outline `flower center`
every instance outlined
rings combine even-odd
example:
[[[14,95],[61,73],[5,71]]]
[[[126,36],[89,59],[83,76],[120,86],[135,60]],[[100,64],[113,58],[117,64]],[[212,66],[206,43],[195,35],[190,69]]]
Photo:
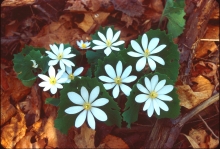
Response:
[[[151,91],[149,95],[151,99],[153,99],[157,97],[158,96],[157,92],[153,91],[152,92]]]
[[[114,80],[116,84],[120,85],[122,80],[120,77],[116,77]]]
[[[112,44],[110,40],[107,40],[106,43],[107,47],[111,47]]]
[[[89,103],[85,103],[84,102],[83,107],[85,110],[90,110],[91,108],[91,104]]]
[[[68,78],[72,80],[74,79],[74,75],[73,74],[69,74]]]
[[[61,60],[63,58],[63,54],[61,52],[57,57],[58,60]]]
[[[49,80],[50,84],[55,85],[56,83],[56,78],[55,77],[51,77]]]
[[[80,46],[84,49],[87,47],[85,43],[84,43]]]
[[[144,52],[144,56],[147,57],[151,54],[150,53],[148,49],[147,48]]]

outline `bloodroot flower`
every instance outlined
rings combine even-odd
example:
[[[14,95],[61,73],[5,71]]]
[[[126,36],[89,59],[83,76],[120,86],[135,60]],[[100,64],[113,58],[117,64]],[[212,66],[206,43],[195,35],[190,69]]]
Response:
[[[117,42],[115,41],[119,38],[120,34],[121,31],[116,32],[115,36],[114,34],[113,36],[113,32],[111,28],[108,28],[106,34],[106,36],[100,32],[98,32],[98,35],[102,41],[98,40],[93,40],[92,42],[97,45],[92,48],[94,50],[98,50],[105,49],[104,52],[107,56],[113,51],[111,50],[120,51],[120,50],[117,46],[121,45],[125,43],[124,41],[117,41]]]
[[[140,94],[135,97],[135,101],[138,103],[142,103],[145,102],[144,106],[143,107],[143,111],[147,111],[148,116],[151,117],[153,114],[154,110],[156,111],[157,115],[160,115],[160,108],[165,111],[167,111],[169,110],[168,106],[162,101],[171,101],[173,100],[171,96],[165,95],[166,94],[172,91],[174,87],[173,85],[165,85],[166,81],[167,80],[160,80],[162,81],[158,82],[158,75],[154,75],[151,79],[151,81],[146,77],[144,78],[145,83],[145,87],[141,84],[137,83],[137,88],[143,93],[141,94]]]
[[[77,44],[80,49],[89,49],[90,47],[90,42],[86,41],[87,42],[83,42],[83,40],[79,40],[81,41],[77,41]]]
[[[75,114],[80,112],[75,121],[75,127],[80,127],[84,123],[86,118],[89,125],[92,129],[95,129],[95,121],[94,117],[97,119],[101,121],[105,121],[107,120],[107,116],[105,112],[97,107],[99,107],[105,105],[109,102],[109,100],[105,98],[100,98],[96,99],[99,95],[100,91],[100,87],[98,86],[94,87],[90,94],[89,93],[87,89],[83,86],[82,86],[79,94],[75,92],[68,92],[68,97],[73,103],[77,105],[78,106],[72,106],[66,109],[65,108],[65,113],[70,114]]]
[[[149,65],[149,66],[153,72],[156,68],[156,64],[155,61],[162,65],[165,65],[165,62],[161,57],[153,55],[163,50],[166,46],[165,44],[158,46],[159,40],[159,38],[152,38],[148,45],[148,38],[146,34],[145,33],[142,37],[141,44],[142,42],[142,48],[135,40],[131,40],[131,45],[135,52],[131,51],[127,53],[129,56],[134,57],[142,57],[137,61],[136,65],[136,69],[137,71],[141,71],[145,67],[146,63],[147,60]]]

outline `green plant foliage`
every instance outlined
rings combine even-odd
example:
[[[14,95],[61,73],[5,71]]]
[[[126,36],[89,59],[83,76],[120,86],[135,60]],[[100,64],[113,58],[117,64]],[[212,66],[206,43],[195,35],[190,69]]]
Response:
[[[185,5],[185,1],[183,0],[167,0],[166,3],[165,7],[162,14],[160,21],[160,25],[163,20],[165,16],[168,20],[167,29],[168,29],[168,33],[172,34],[173,38],[174,38],[178,36],[183,32],[185,24],[185,19],[183,18],[185,15],[184,9]]]
[[[178,46],[172,42],[172,37],[170,34],[166,34],[165,31],[157,30],[150,30],[147,32],[146,33],[148,37],[148,42],[153,38],[157,37],[158,38],[160,39],[159,44],[159,45],[163,44],[167,45],[165,49],[164,48],[161,52],[154,54],[152,54],[160,57],[165,61],[165,65],[160,65],[160,64],[156,62],[156,67],[155,72],[158,72],[162,74],[166,74],[171,80],[176,81],[177,77],[178,77],[179,63],[179,55]],[[132,65],[132,68],[136,70],[136,62],[141,58],[139,57],[132,57],[127,54],[127,52],[131,51],[135,51],[134,50],[130,44],[127,49],[120,51],[119,53],[128,64]],[[142,36],[139,36],[137,40],[136,40],[140,46],[141,44],[142,46],[141,41]],[[143,73],[150,73],[151,71],[149,67],[145,67],[148,69]]]
[[[58,105],[60,101],[60,99],[58,98],[47,98],[45,102],[45,104],[50,104],[54,106],[58,106]]]
[[[96,80],[98,79],[86,77],[81,77],[81,79],[76,77],[72,82],[68,84],[64,84],[63,88],[60,92],[60,102],[58,105],[59,109],[58,111],[58,115],[55,121],[55,127],[61,131],[63,133],[67,134],[68,131],[70,127],[74,126],[76,117],[77,117],[79,113],[75,114],[68,114],[64,112],[64,110],[71,106],[75,106],[75,104],[71,102],[67,95],[68,92],[75,92],[79,94],[80,94],[80,90],[82,86],[86,87],[89,92],[95,87],[98,86],[100,87],[100,93],[97,99],[100,98],[105,98],[109,99],[109,101],[106,105],[99,107],[101,109],[107,114],[108,118],[104,123],[110,126],[115,124],[119,127],[121,127],[121,122],[120,109],[117,104],[113,99],[106,91],[101,83]]]
[[[129,95],[128,100],[126,103],[124,113],[122,114],[123,118],[123,120],[127,122],[128,123],[127,127],[130,127],[131,123],[137,121],[138,117],[139,110],[142,110],[142,105],[145,103],[141,103],[141,104],[136,102],[135,99],[136,96],[141,93],[141,94],[143,93],[139,91],[136,85],[134,85],[131,92],[130,97]],[[176,118],[180,113],[180,109],[178,96],[176,92],[176,91],[175,87],[170,93],[166,94],[167,95],[173,98],[173,100],[171,101],[162,101],[166,103],[169,108],[169,111],[163,111],[161,108],[160,111],[160,115],[156,115],[158,119],[159,118]],[[150,80],[154,75],[158,75],[159,79],[159,81],[165,79],[166,81],[166,85],[174,85],[174,82],[167,77],[166,75],[162,74],[155,72],[157,73],[152,73],[145,75],[138,80],[138,84],[139,83],[145,86],[144,79],[146,77],[148,77]],[[154,113],[156,113],[155,110]],[[147,114],[146,115],[147,117]]]
[[[20,79],[25,86],[31,87],[35,81],[39,72],[40,69],[42,74],[46,73],[49,67],[48,65],[44,65],[48,63],[49,59],[50,58],[46,57],[43,55],[41,54],[45,54],[43,50],[45,49],[41,48],[35,48],[31,46],[25,46],[25,48],[19,53],[14,55],[13,64],[14,62],[14,69],[18,74],[18,79]],[[33,62],[30,60],[35,60],[38,65],[38,67],[37,68],[31,67],[33,66]]]

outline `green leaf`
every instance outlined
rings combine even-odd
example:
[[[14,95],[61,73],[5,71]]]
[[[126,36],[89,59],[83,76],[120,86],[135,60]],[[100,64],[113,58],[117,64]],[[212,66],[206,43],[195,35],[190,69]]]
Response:
[[[185,19],[183,18],[185,15],[184,9],[185,5],[185,1],[183,0],[175,0],[177,1],[171,0],[167,0],[166,4],[161,17],[160,23],[160,25],[163,20],[164,16],[165,17],[168,19],[167,30],[168,28],[168,33],[172,34],[173,38],[177,37],[178,36],[183,32],[185,24]]]
[[[59,102],[60,104],[60,99],[58,98],[47,98],[45,102],[45,104],[50,104],[56,106],[58,106]]]
[[[99,107],[102,110],[106,113],[108,117],[107,121],[103,122],[109,125],[116,125],[121,128],[121,120],[120,109],[117,104],[113,99],[106,91],[102,84],[103,83],[98,82],[96,78],[82,77],[81,78],[81,79],[76,77],[75,79],[68,84],[63,84],[63,88],[60,92],[60,102],[58,105],[59,109],[58,111],[58,115],[55,121],[55,127],[61,131],[61,132],[66,134],[68,131],[70,127],[74,126],[75,122],[76,119],[79,113],[75,114],[68,114],[64,112],[64,110],[72,106],[76,106],[75,104],[71,102],[67,95],[68,92],[75,92],[79,94],[80,94],[80,90],[82,86],[86,87],[89,92],[90,93],[93,88],[97,86],[101,87],[100,88],[100,93],[97,98],[105,98],[109,99],[109,101],[106,105]]]
[[[25,46],[25,48],[19,53],[14,55],[13,64],[14,62],[14,69],[17,73],[18,75],[18,79],[20,79],[25,86],[31,87],[35,81],[38,73],[46,73],[49,67],[47,64],[49,60],[49,58],[42,55],[43,51],[43,48],[35,48],[31,46]],[[31,67],[33,66],[33,62],[30,60],[35,60],[38,65],[38,67],[37,68]],[[41,70],[41,72],[38,71]]]
[[[127,127],[130,127],[131,123],[137,121],[138,117],[139,110],[142,110],[142,108],[145,102],[143,103],[138,103],[135,101],[135,97],[139,94],[143,94],[144,93],[140,92],[136,85],[134,85],[126,103],[124,113],[122,114],[123,118],[123,120],[127,122],[128,123]],[[166,94],[167,95],[173,98],[173,100],[171,101],[162,101],[166,103],[169,108],[169,111],[163,111],[161,108],[160,111],[160,115],[156,115],[158,119],[159,118],[176,118],[180,113],[180,108],[178,96],[176,92],[176,91],[175,87],[170,93]],[[145,75],[138,80],[138,83],[143,84],[141,85],[145,86],[144,79],[146,77],[150,79],[155,75],[158,75],[159,81],[164,79],[166,80],[166,84],[164,85],[174,85],[174,82],[167,77],[166,75],[158,73],[153,73],[146,75]],[[146,112],[146,117],[147,115],[147,110]],[[154,113],[156,113],[155,110]]]
[[[153,55],[161,57],[165,62],[165,65],[162,65],[156,62],[156,67],[155,72],[158,72],[162,74],[166,74],[171,80],[176,81],[178,76],[179,64],[179,55],[178,46],[172,42],[172,37],[170,34],[166,34],[165,31],[157,30],[148,30],[150,31],[146,32],[148,39],[148,43],[153,38],[159,38],[159,42],[158,46],[164,44],[167,46],[161,51]],[[135,71],[136,69],[136,64],[140,57],[132,57],[127,54],[130,51],[136,52],[132,47],[130,44],[127,49],[120,51],[119,54],[120,55],[122,56],[126,63],[130,64]],[[138,39],[136,40],[141,47],[142,47],[141,40],[142,36],[138,36]],[[146,74],[151,72],[151,71],[148,65],[144,73]]]

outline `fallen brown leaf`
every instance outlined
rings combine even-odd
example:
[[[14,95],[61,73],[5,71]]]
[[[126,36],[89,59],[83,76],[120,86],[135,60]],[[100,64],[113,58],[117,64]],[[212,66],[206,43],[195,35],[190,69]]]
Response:
[[[128,149],[129,147],[121,138],[111,135],[107,135],[103,141],[101,142],[105,143],[105,148],[127,148]]]
[[[189,136],[199,145],[201,144],[199,143],[204,143],[207,135],[206,131],[201,129],[191,129],[189,133]]]
[[[18,0],[4,0],[1,5],[1,7],[5,6],[16,7],[20,6],[29,5],[33,4],[35,1],[36,0],[22,0],[16,1]]]
[[[206,144],[208,144],[208,147],[211,148],[216,148],[219,144],[219,140],[215,139],[212,139],[214,138],[210,135],[207,135],[206,140]]]
[[[200,147],[194,140],[194,139],[187,135],[182,133],[182,135],[184,135],[187,139],[193,148],[200,148]]]

